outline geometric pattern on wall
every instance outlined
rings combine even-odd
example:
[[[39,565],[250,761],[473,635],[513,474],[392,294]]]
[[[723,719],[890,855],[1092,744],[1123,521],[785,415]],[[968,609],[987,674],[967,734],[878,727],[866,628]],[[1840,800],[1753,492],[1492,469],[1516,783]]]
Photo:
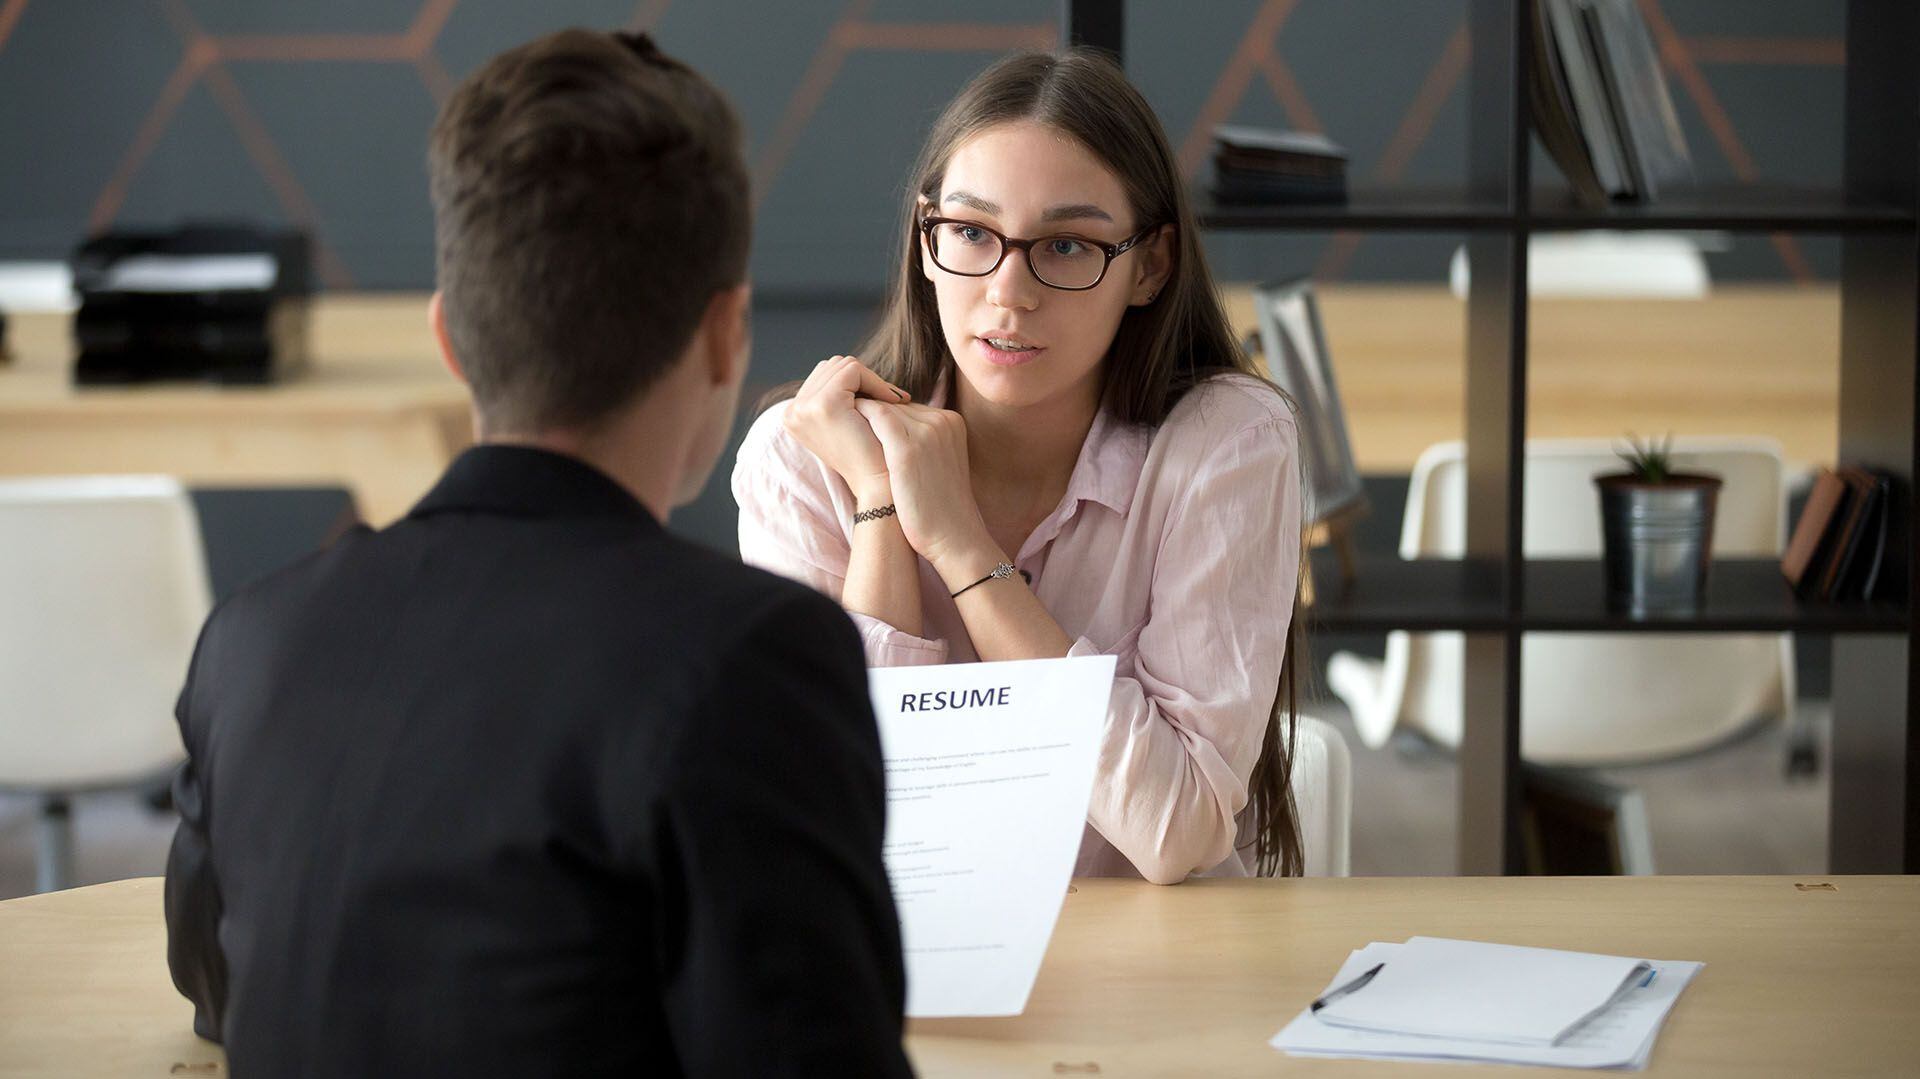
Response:
[[[762,224],[782,277],[804,280],[806,266],[788,267],[806,238],[779,234],[782,220],[800,221],[815,206],[861,243],[883,245],[889,224],[870,202],[896,181],[935,110],[966,75],[998,52],[1054,45],[1058,5],[1049,0],[1010,0],[772,5],[629,0],[528,5],[490,0],[345,1],[264,9],[235,0],[151,0],[172,39],[147,34],[169,73],[156,88],[114,84],[111,69],[101,74],[111,93],[145,97],[144,112],[105,174],[60,176],[53,181],[87,193],[86,207],[67,224],[72,236],[119,221],[141,185],[157,183],[150,168],[186,110],[220,117],[281,218],[313,229],[320,277],[326,285],[426,284],[416,269],[384,271],[368,243],[418,247],[429,236],[422,165],[424,125],[460,75],[488,51],[566,23],[660,27],[664,43],[703,70],[722,71],[737,50],[760,50],[752,67],[721,81],[746,116],[757,201],[777,219]],[[1205,4],[1131,4],[1129,69],[1160,110],[1188,177],[1200,178],[1213,124],[1236,119],[1326,130],[1350,148],[1355,186],[1388,187],[1446,172],[1450,147],[1429,148],[1438,121],[1459,111],[1469,56],[1463,4],[1405,0],[1397,8],[1382,0],[1238,0]],[[1639,0],[1692,138],[1695,163],[1706,178],[1751,182],[1766,173],[1743,131],[1770,133],[1768,168],[1794,167],[1769,120],[1795,103],[1779,91],[1783,72],[1820,70],[1820,93],[1833,94],[1843,56],[1832,6],[1813,0],[1763,6],[1723,5],[1710,0]],[[1392,61],[1411,84],[1358,110],[1351,66],[1325,55],[1329,41],[1400,50]],[[33,19],[65,20],[47,33],[90,33],[72,7],[49,0],[0,0],[0,77],[7,73],[10,45]],[[1350,274],[1363,241],[1336,235],[1320,248],[1314,267],[1323,279]],[[1813,271],[1792,237],[1772,237],[1778,271],[1805,280]],[[861,188],[838,182],[833,153],[812,151],[813,142],[844,149],[855,171],[886,174]],[[171,152],[170,169],[220,158],[197,143]],[[444,60],[450,27],[479,43],[455,64]],[[874,124],[864,118],[888,99],[904,121]],[[1383,22],[1399,27],[1391,39],[1368,38]],[[1785,32],[1742,33],[1757,21]],[[327,111],[331,100],[356,102],[354,109]],[[883,258],[866,275],[876,282],[886,272]],[[191,193],[195,177],[166,180]],[[1669,9],[1694,31],[1681,34]]]
[[[1844,39],[1829,35],[1681,37],[1659,0],[1635,0],[1652,35],[1677,105],[1691,105],[1735,180],[1751,184],[1760,174],[1728,111],[1702,72],[1702,64],[1839,67],[1844,65]],[[1295,129],[1323,132],[1309,96],[1276,46],[1283,29],[1300,4],[1298,0],[1262,0],[1229,60],[1222,66],[1202,108],[1177,147],[1181,167],[1190,182],[1200,175],[1214,125],[1228,120],[1258,74]],[[1403,179],[1408,161],[1425,140],[1442,105],[1459,89],[1470,58],[1468,28],[1463,17],[1433,62],[1372,167],[1352,182],[1378,188],[1390,188]],[[1323,280],[1339,278],[1353,257],[1364,234],[1337,233],[1313,274]],[[1786,271],[1798,281],[1810,281],[1813,275],[1795,238],[1780,232],[1769,237]],[[1702,152],[1696,144],[1692,149],[1698,168]]]

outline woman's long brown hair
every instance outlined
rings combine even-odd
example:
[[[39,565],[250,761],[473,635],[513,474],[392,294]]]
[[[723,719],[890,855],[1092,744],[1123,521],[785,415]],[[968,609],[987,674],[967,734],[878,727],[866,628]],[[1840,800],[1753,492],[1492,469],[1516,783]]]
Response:
[[[924,402],[950,363],[932,285],[921,273],[917,219],[920,199],[937,202],[946,167],[957,147],[988,127],[1017,120],[1045,123],[1072,136],[1105,163],[1123,184],[1138,228],[1154,222],[1173,225],[1174,269],[1156,301],[1125,312],[1105,361],[1105,405],[1124,422],[1158,426],[1187,391],[1208,378],[1233,372],[1266,378],[1235,341],[1200,249],[1194,216],[1158,117],[1115,64],[1096,51],[1076,49],[1058,53],[1025,53],[1007,57],[976,77],[942,113],[916,163],[901,212],[899,253],[881,322],[860,353],[867,366]],[[1256,873],[1295,876],[1302,871],[1301,841],[1290,779],[1297,698],[1297,645],[1301,640],[1298,579],[1278,685],[1249,789]]]

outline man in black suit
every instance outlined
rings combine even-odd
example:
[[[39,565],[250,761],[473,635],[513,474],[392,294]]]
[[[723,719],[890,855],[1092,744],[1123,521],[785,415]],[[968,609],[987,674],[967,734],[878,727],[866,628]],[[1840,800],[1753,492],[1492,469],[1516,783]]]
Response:
[[[224,1041],[236,1076],[894,1075],[909,1071],[900,1043],[903,979],[897,923],[881,859],[884,777],[855,631],[830,600],[671,537],[661,522],[702,486],[728,435],[748,357],[748,186],[734,113],[707,82],[642,38],[567,30],[499,56],[460,86],[437,120],[429,156],[440,284],[430,319],[449,363],[472,389],[479,438],[405,519],[379,532],[364,530],[229,599],[207,621],[177,713],[189,755],[174,788],[182,820],[167,866],[168,960],[204,1036]]]

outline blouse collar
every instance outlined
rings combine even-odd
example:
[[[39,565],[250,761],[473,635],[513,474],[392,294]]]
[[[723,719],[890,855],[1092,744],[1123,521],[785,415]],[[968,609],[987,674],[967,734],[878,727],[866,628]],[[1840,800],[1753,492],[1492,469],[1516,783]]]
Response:
[[[1103,401],[1083,442],[1060,506],[1036,530],[1034,539],[1057,530],[1058,525],[1070,516],[1079,502],[1092,500],[1123,516],[1129,511],[1152,438],[1152,429],[1144,425],[1124,423],[1113,414],[1110,406]],[[927,401],[934,408],[947,408],[950,374],[942,373]]]

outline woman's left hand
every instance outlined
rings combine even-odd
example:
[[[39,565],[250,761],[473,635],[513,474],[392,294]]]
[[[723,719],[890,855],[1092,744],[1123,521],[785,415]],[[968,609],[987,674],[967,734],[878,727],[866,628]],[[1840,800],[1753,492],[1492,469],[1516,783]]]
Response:
[[[950,569],[958,575],[985,571],[972,565],[958,565],[955,560],[978,562],[994,547],[972,493],[965,422],[958,412],[916,404],[896,404],[862,398],[854,404],[879,438],[887,464],[897,515],[910,546],[946,578]]]

